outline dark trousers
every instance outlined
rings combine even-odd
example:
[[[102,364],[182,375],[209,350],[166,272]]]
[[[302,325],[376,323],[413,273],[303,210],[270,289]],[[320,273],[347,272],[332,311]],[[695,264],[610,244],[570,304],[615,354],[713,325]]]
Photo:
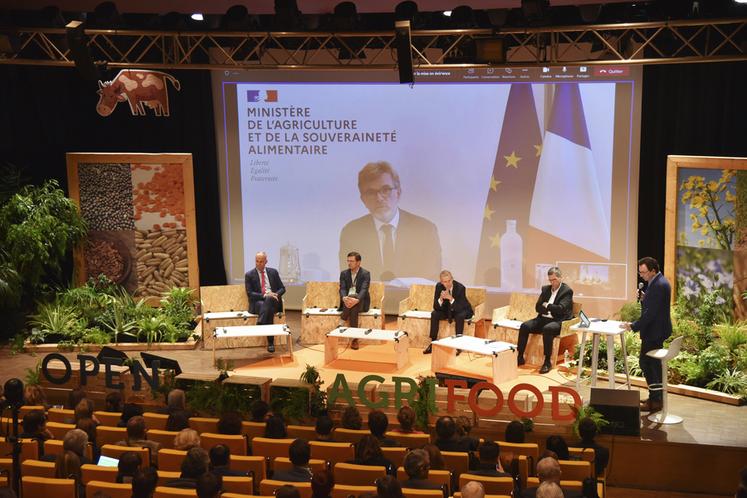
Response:
[[[433,341],[438,338],[439,324],[440,320],[449,320],[450,324],[453,319],[455,325],[455,331],[456,335],[462,335],[464,328],[464,322],[467,317],[467,313],[463,311],[454,312],[452,313],[449,309],[445,310],[433,310],[431,314],[430,331],[430,339]]]
[[[343,304],[342,312],[341,316],[342,320],[346,320],[349,326],[354,328],[358,327],[358,316],[360,312],[361,308],[361,303],[360,300],[357,304],[349,308]]]
[[[649,387],[654,387],[661,388],[662,380],[662,367],[661,360],[647,356],[646,353],[655,349],[659,349],[663,347],[663,342],[642,341],[639,359],[639,364]],[[661,401],[663,397],[663,390],[649,390],[649,399],[653,401]]]
[[[540,316],[522,323],[519,330],[518,351],[518,356],[523,359],[524,354],[530,333],[535,333],[542,334],[543,338],[543,345],[546,364],[550,364],[553,346],[553,339],[560,334],[561,326],[561,322],[554,319]]]
[[[256,302],[254,308],[254,312],[258,314],[257,325],[266,325],[274,323],[274,315],[280,311],[280,301],[269,297]],[[267,341],[268,345],[274,345],[274,336],[268,336]]]

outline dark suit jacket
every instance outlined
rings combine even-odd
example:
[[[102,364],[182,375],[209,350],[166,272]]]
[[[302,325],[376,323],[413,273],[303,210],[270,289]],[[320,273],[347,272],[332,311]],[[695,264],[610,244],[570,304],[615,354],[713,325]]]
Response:
[[[244,477],[248,475],[246,472],[231,469],[227,466],[217,466],[212,468],[210,472],[211,472],[217,476],[231,476]]]
[[[369,285],[370,287],[371,277],[369,272],[360,266],[356,279],[355,286],[355,297],[361,301],[361,306],[360,311],[365,312],[369,310],[370,304]],[[348,291],[352,286],[352,273],[350,268],[341,272],[340,277],[340,305],[338,309],[342,310],[344,306],[342,299],[348,295]]]
[[[431,482],[426,479],[409,479],[405,480],[400,481],[402,488],[417,489],[442,489],[440,485],[434,482]]]
[[[553,304],[548,305],[547,311],[541,304],[548,301],[552,293],[551,285],[546,285],[542,287],[541,293],[536,304],[535,308],[539,316],[545,314],[548,310],[555,320],[561,321],[573,318],[573,290],[565,283],[562,282]]]
[[[346,255],[351,251],[357,251],[366,256],[366,266],[373,275],[375,280],[387,281],[399,277],[419,277],[436,280],[441,269],[441,247],[437,227],[429,220],[400,209],[398,226],[395,235],[395,262],[393,268],[385,268],[382,260],[380,244],[373,217],[369,214],[351,221],[344,226],[340,234],[340,245],[339,256],[341,268],[346,268]]]
[[[250,303],[250,307],[249,312],[255,314],[259,313],[262,301],[264,300],[264,296],[261,290],[261,278],[256,268],[245,273],[245,287]],[[266,288],[278,294],[279,298],[279,310],[282,311],[283,307],[282,296],[285,292],[285,288],[276,269],[265,267],[269,282],[266,282]]]
[[[641,318],[631,324],[632,330],[640,332],[642,342],[652,344],[658,344],[658,348],[672,333],[672,326],[670,313],[671,291],[670,285],[662,273],[658,273],[649,283],[645,292],[645,295],[641,302]]]
[[[470,469],[469,473],[477,475],[493,477],[511,477],[511,474],[504,472],[498,471],[495,463],[478,463],[474,469]]]
[[[308,468],[295,466],[287,470],[280,470],[274,473],[272,479],[274,480],[290,482],[309,482],[312,477],[312,471]]]
[[[466,452],[473,451],[476,449],[473,444],[472,440],[469,438],[460,438],[456,437],[447,440],[441,439],[437,439],[433,442],[441,451],[458,452]]]
[[[452,313],[465,312],[467,317],[470,317],[474,314],[472,308],[466,296],[466,289],[464,285],[454,280],[452,290],[452,295],[454,299],[451,309]],[[439,305],[439,299],[441,292],[445,290],[445,286],[439,282],[435,286],[433,309],[436,310],[446,311],[447,307],[448,301],[444,300],[442,305]]]

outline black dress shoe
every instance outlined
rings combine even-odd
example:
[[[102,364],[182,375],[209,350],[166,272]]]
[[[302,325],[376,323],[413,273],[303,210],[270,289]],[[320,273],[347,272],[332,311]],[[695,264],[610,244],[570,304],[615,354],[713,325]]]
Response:
[[[423,354],[431,354],[432,352],[432,345],[429,344],[425,349],[424,348]]]
[[[525,360],[524,360],[523,356],[518,356],[517,359],[517,366],[521,366],[525,364]]]
[[[267,351],[270,353],[274,353],[275,351],[275,346],[271,344],[267,346]]]
[[[462,350],[458,349],[456,351],[456,356],[459,356],[462,352]]]
[[[540,374],[544,374],[548,373],[551,369],[552,368],[551,365],[547,364],[543,364],[539,371]]]
[[[652,413],[657,412],[662,410],[663,406],[663,401],[659,400],[652,400],[650,399],[641,404],[641,411],[649,412]]]
[[[351,342],[350,346],[352,350],[358,350],[359,348],[359,340],[357,339],[353,339]]]

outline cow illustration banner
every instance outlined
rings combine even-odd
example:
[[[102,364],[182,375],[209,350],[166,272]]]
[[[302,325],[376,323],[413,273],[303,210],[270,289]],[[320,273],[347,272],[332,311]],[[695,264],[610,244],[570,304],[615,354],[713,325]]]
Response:
[[[127,69],[120,71],[113,80],[106,82],[98,81],[99,87],[98,93],[99,99],[96,108],[98,114],[105,117],[110,116],[119,102],[128,102],[132,116],[146,116],[146,107],[154,111],[155,116],[169,116],[168,81],[178,92],[180,88],[180,82],[170,74],[158,71],[134,69]]]

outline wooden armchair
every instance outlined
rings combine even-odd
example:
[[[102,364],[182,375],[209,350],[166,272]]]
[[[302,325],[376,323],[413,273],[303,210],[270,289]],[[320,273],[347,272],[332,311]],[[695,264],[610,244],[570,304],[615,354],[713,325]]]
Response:
[[[371,282],[369,287],[370,303],[370,307],[368,311],[359,314],[359,327],[363,328],[382,329],[384,328],[385,320],[385,315],[383,311],[383,306],[385,287],[383,282]]]
[[[326,334],[338,326],[341,312],[337,311],[340,302],[339,291],[339,282],[307,282],[305,294],[302,303],[301,331],[300,342],[305,345],[325,343]]]
[[[491,322],[492,326],[487,333],[487,338],[508,342],[514,344],[518,344],[519,327],[522,322],[537,317],[535,307],[538,295],[534,295],[518,293],[511,293],[509,305],[494,309]],[[578,335],[569,328],[579,322],[578,315],[582,307],[581,303],[573,302],[573,318],[562,322],[560,334],[553,340],[552,367],[556,366],[558,358],[567,350],[573,354],[573,349],[578,342]],[[544,361],[544,349],[541,334],[530,334],[524,357],[526,363],[530,365],[541,365]]]
[[[408,297],[400,302],[398,314],[398,328],[407,332],[410,340],[410,347],[423,348],[429,344],[430,314],[433,308],[434,285],[413,284],[410,288]],[[467,288],[466,292],[468,300],[473,308],[474,314],[465,321],[464,335],[484,335],[482,323],[485,308],[486,292],[485,288]],[[444,320],[439,323],[439,338],[455,334],[454,324]]]

